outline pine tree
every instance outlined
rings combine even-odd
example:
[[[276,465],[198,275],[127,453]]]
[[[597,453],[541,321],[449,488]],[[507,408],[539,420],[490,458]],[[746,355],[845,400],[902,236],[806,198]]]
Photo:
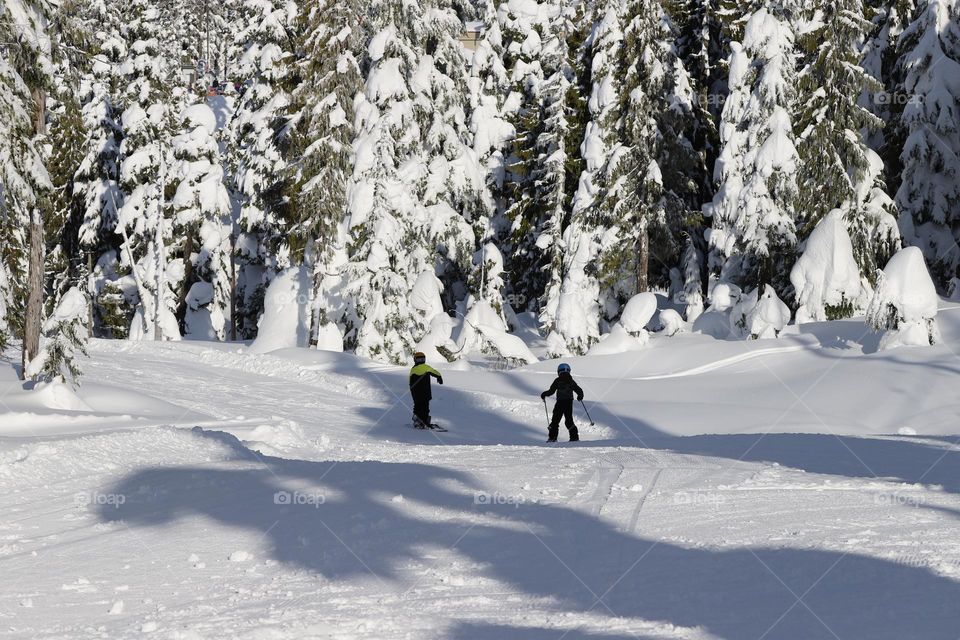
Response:
[[[216,118],[211,109],[201,101],[183,111],[180,133],[171,140],[173,157],[172,174],[175,190],[172,200],[174,237],[185,270],[178,301],[177,316],[185,335],[209,339],[225,339],[230,315],[230,263],[231,201],[225,185],[220,149],[216,136]]]
[[[615,162],[620,148],[619,131],[620,108],[623,103],[623,21],[626,10],[624,0],[608,0],[598,8],[590,42],[591,56],[591,86],[588,104],[590,119],[585,125],[583,138],[580,146],[583,168],[577,180],[577,189],[572,201],[570,222],[563,235],[565,250],[563,281],[559,289],[556,316],[556,330],[571,353],[584,354],[591,344],[599,339],[601,315],[614,315],[617,309],[601,314],[598,255],[604,234],[609,226],[608,212],[604,206],[608,174]]]
[[[799,75],[799,93],[806,97],[800,106],[796,127],[800,132],[797,147],[798,155],[797,234],[804,240],[828,212],[836,208],[843,208],[862,273],[871,279],[878,266],[884,264],[900,243],[892,209],[886,199],[873,191],[875,187],[882,187],[881,176],[876,175],[874,154],[868,147],[863,133],[881,128],[884,122],[857,102],[863,92],[880,92],[883,86],[859,65],[861,45],[870,26],[863,16],[864,10],[861,0],[842,0],[812,15],[810,22],[818,27],[805,33],[803,41],[807,61]]]
[[[509,3],[502,3],[497,16],[504,39],[504,65],[512,85],[505,110],[514,131],[504,153],[505,174],[498,198],[507,204],[505,215],[510,224],[509,240],[504,243],[510,276],[508,295],[527,310],[534,310],[545,288],[544,257],[536,242],[542,230],[542,207],[538,200],[535,175],[538,171],[538,161],[545,158],[537,147],[544,121],[542,91],[545,78],[550,75],[539,58],[544,44],[550,37],[551,24],[559,18],[559,8],[551,1],[537,4],[536,11],[518,11]]]
[[[960,110],[960,88],[954,80],[960,76],[960,27],[956,20],[957,5],[950,0],[929,0],[898,40],[900,56],[897,92],[905,106],[896,123],[898,139],[903,140],[900,156],[903,168],[902,180],[896,193],[896,201],[901,213],[900,224],[907,242],[921,248],[937,285],[944,288],[950,279],[960,274],[960,250],[957,243],[960,236],[960,127],[957,114]]]
[[[315,307],[312,316],[312,332],[314,340],[322,324],[340,321],[344,310],[331,292],[343,283],[339,269],[346,260],[345,236],[341,232],[348,209],[347,188],[353,170],[351,142],[355,139],[353,97],[363,88],[360,65],[361,49],[366,35],[357,17],[362,14],[354,3],[313,0],[303,8],[298,19],[298,33],[304,42],[297,48],[305,53],[297,64],[292,110],[297,116],[291,139],[290,219],[293,254],[309,264],[313,271]]]
[[[563,276],[564,246],[562,240],[563,232],[568,223],[568,200],[569,184],[568,167],[572,153],[568,145],[567,133],[571,127],[567,119],[571,86],[575,80],[570,62],[571,52],[568,45],[569,20],[562,18],[553,23],[552,36],[545,46],[545,65],[552,73],[546,78],[543,89],[543,119],[542,130],[536,140],[537,159],[531,176],[536,204],[533,210],[537,218],[542,221],[542,228],[536,240],[536,246],[543,256],[544,286],[539,320],[543,332],[548,335],[556,329],[556,316]]]
[[[350,261],[346,268],[348,281],[346,290],[352,302],[345,321],[345,341],[360,355],[397,362],[401,362],[414,344],[409,319],[412,313],[407,296],[409,283],[419,276],[413,253],[417,249],[408,226],[416,200],[410,184],[399,175],[403,161],[412,154],[421,142],[413,107],[414,90],[410,85],[417,68],[419,32],[421,9],[419,3],[386,2],[371,29],[373,35],[368,45],[370,59],[363,92],[356,101],[358,134],[355,144],[357,159],[348,192],[350,207]]]
[[[481,159],[474,150],[472,136],[467,128],[470,116],[468,56],[458,39],[464,28],[463,18],[472,18],[472,5],[464,0],[424,0],[423,47],[413,85],[416,92],[415,111],[423,137],[423,163],[427,173],[417,188],[418,195],[427,208],[427,217],[420,226],[431,230],[423,240],[432,254],[430,268],[434,268],[444,287],[446,308],[453,308],[464,295],[472,267],[472,258],[487,227],[494,208]]]
[[[698,104],[687,73],[673,43],[676,33],[673,23],[658,3],[651,0],[637,0],[629,5],[623,50],[627,64],[618,135],[623,147],[617,154],[604,198],[616,234],[605,241],[600,260],[606,283],[621,305],[632,294],[647,291],[653,284],[668,285],[672,266],[678,262],[684,234],[692,222],[689,214],[700,202],[705,169],[689,138],[695,127]]]
[[[121,68],[126,84],[121,124],[124,136],[120,149],[119,185],[123,196],[119,210],[117,230],[123,236],[121,264],[132,271],[136,284],[136,308],[130,336],[134,338],[179,339],[179,328],[175,318],[177,282],[169,279],[168,266],[171,257],[172,219],[166,191],[172,179],[170,141],[174,127],[170,104],[171,94],[167,80],[171,73],[169,61],[161,55],[161,33],[159,12],[147,0],[135,0],[130,6],[125,32],[128,43],[128,52]]]
[[[0,6],[0,41],[4,42],[5,55],[0,58],[0,300],[0,344],[5,345],[12,333],[23,335],[23,373],[31,360],[37,355],[41,313],[43,274],[43,215],[49,203],[44,201],[52,186],[37,139],[45,133],[45,97],[51,81],[49,73],[53,66],[50,40],[46,33],[47,19],[52,10],[46,3],[15,0],[5,0]]]
[[[237,286],[238,322],[241,337],[250,338],[256,335],[257,320],[262,312],[265,288],[275,274],[290,265],[289,227],[288,172],[286,156],[290,142],[291,124],[289,85],[291,79],[292,29],[296,16],[296,6],[288,0],[244,0],[237,20],[242,26],[234,39],[242,52],[233,73],[246,79],[231,124],[229,141],[228,164],[234,195],[240,206],[238,222],[241,232],[237,240],[238,259],[242,264]]]
[[[734,42],[729,67],[729,95],[725,104],[720,128],[722,149],[715,168],[715,177],[719,184],[716,196],[704,211],[713,218],[709,236],[711,272],[722,281],[731,282],[745,289],[771,283],[781,297],[790,288],[787,278],[796,242],[795,211],[797,158],[791,116],[795,106],[796,55],[789,5],[772,9],[762,8],[750,15],[745,24],[742,44]]]

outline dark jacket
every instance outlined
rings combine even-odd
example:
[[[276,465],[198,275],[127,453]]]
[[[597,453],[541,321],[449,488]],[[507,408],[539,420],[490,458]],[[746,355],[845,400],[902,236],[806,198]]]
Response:
[[[409,380],[410,391],[414,401],[427,401],[432,399],[431,382],[431,376],[436,377],[441,385],[442,383],[442,376],[438,371],[426,364],[417,364],[411,370]]]
[[[569,373],[561,373],[554,381],[550,388],[541,394],[543,398],[553,395],[556,391],[558,401],[572,401],[575,392],[578,400],[582,400],[583,396],[583,389],[577,384]]]

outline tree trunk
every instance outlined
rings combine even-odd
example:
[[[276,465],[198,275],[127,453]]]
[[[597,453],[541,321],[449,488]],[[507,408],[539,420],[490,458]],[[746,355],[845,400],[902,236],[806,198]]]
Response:
[[[641,293],[649,291],[649,233],[647,227],[643,226],[640,231],[640,235],[637,241],[636,270],[636,293]]]
[[[27,300],[24,327],[21,379],[26,379],[27,368],[29,364],[39,353],[41,328],[44,250],[43,229],[42,217],[39,208],[34,208],[31,214],[31,220],[29,230],[29,264]]]
[[[237,237],[236,233],[231,233],[231,244],[230,279],[230,340],[234,343],[237,339],[237,331],[236,304],[237,290],[236,267],[236,249]]]
[[[27,287],[27,301],[25,313],[23,338],[21,379],[26,379],[27,366],[39,354],[42,316],[44,263],[44,240],[43,217],[38,203],[33,203],[29,227],[29,261]],[[35,135],[40,136],[46,132],[45,117],[46,93],[40,89],[34,89],[33,94],[36,117],[34,123]]]
[[[186,319],[188,307],[187,299],[190,290],[193,284],[193,277],[194,267],[192,259],[192,254],[194,250],[194,235],[195,231],[192,225],[187,227],[184,243],[183,255],[184,263],[184,275],[179,296],[177,303],[177,314],[182,331],[185,336],[187,328]]]

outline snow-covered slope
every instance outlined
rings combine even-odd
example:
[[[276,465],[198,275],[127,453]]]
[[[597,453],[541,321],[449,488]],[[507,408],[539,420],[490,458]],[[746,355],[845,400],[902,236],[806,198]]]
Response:
[[[411,430],[405,370],[343,354],[293,349],[255,355],[239,344],[94,342],[75,409],[54,408],[52,395],[21,390],[10,365],[0,372],[0,560],[6,578],[0,586],[1,637],[316,638],[599,639],[654,638],[891,638],[955,639],[960,623],[960,545],[955,532],[960,509],[960,409],[955,400],[960,309],[944,308],[938,318],[944,341],[936,346],[880,352],[860,321],[803,325],[778,341],[726,342],[695,335],[651,339],[647,349],[629,354],[570,359],[596,426],[576,407],[582,443],[546,447],[544,408],[537,394],[551,383],[553,362],[508,372],[444,371],[444,385],[435,387],[433,413],[452,428],[448,434]]]

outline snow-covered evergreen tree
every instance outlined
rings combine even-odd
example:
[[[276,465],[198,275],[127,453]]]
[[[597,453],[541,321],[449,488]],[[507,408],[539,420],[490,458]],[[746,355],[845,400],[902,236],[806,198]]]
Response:
[[[859,104],[861,93],[882,91],[882,85],[859,65],[861,44],[871,24],[864,18],[864,8],[861,0],[842,0],[812,14],[802,40],[806,51],[806,63],[799,75],[799,91],[804,98],[795,124],[800,132],[797,147],[800,162],[798,168],[797,227],[799,238],[806,238],[827,212],[837,208],[843,208],[863,274],[872,277],[879,263],[883,265],[899,244],[899,235],[889,200],[873,189],[882,186],[882,177],[875,172],[874,152],[868,148],[864,134],[882,127],[883,121]]]
[[[796,101],[796,54],[789,5],[758,9],[746,20],[742,43],[733,42],[729,67],[729,94],[723,110],[720,132],[722,149],[715,167],[715,178],[718,183],[717,195],[704,211],[713,219],[709,235],[711,272],[722,281],[732,282],[744,288],[751,288],[770,283],[781,294],[789,288],[786,279],[796,242],[795,214],[797,158],[791,117]]]
[[[176,189],[172,199],[174,235],[183,261],[184,273],[178,304],[178,316],[185,334],[197,338],[224,339],[230,312],[230,265],[231,201],[225,185],[219,144],[216,139],[216,115],[203,102],[189,106],[180,116],[181,130],[171,141],[174,160],[172,180]]]
[[[951,0],[928,0],[920,9],[916,18],[899,37],[897,47],[901,50],[898,91],[905,105],[896,125],[903,143],[900,154],[902,165],[901,182],[896,194],[896,202],[901,212],[900,225],[906,241],[922,249],[938,286],[945,287],[948,281],[960,273],[960,117],[960,28],[957,4]]]
[[[622,145],[612,166],[603,205],[611,212],[610,229],[615,235],[606,241],[600,258],[608,285],[622,301],[634,293],[648,290],[652,284],[668,284],[671,265],[677,263],[689,214],[699,206],[702,190],[703,160],[687,137],[695,127],[698,104],[687,73],[674,45],[676,33],[673,23],[660,4],[651,0],[636,0],[629,4],[623,50],[627,63],[618,135]]]
[[[0,5],[0,40],[5,43],[5,55],[0,58],[0,301],[0,344],[5,344],[12,333],[20,333],[23,327],[27,286],[29,228],[33,217],[42,217],[41,202],[52,186],[41,152],[36,143],[38,129],[44,129],[44,123],[38,123],[38,99],[42,99],[49,84],[53,65],[50,40],[45,30],[50,9],[46,3],[23,0],[4,0]]]
[[[563,278],[557,298],[556,332],[570,352],[582,354],[599,338],[601,318],[599,253],[602,239],[608,226],[608,211],[603,205],[607,181],[620,149],[619,130],[620,109],[623,103],[623,73],[625,66],[621,50],[624,38],[623,25],[626,9],[624,0],[607,0],[596,9],[596,19],[589,44],[591,49],[591,86],[588,104],[590,119],[586,124],[580,150],[583,165],[571,206],[570,223],[564,231],[563,242],[565,248]]]
[[[293,42],[291,30],[296,16],[296,5],[289,0],[246,0],[241,4],[235,43],[243,51],[232,73],[244,80],[230,127],[228,165],[234,193],[240,204],[239,223],[241,233],[237,241],[238,258],[242,263],[237,285],[239,330],[242,337],[253,337],[262,308],[265,289],[273,275],[290,265],[288,202],[285,191],[289,173],[285,156],[290,140],[290,98],[288,87],[292,72]]]
[[[315,339],[320,327],[339,320],[344,310],[331,293],[343,283],[340,270],[346,261],[345,234],[343,230],[348,209],[347,188],[353,169],[351,144],[355,135],[354,96],[363,88],[360,62],[362,45],[366,35],[357,19],[360,9],[352,2],[314,0],[302,8],[298,21],[298,32],[303,39],[302,50],[306,53],[297,64],[298,83],[293,95],[293,112],[298,114],[292,134],[290,157],[294,177],[291,181],[290,197],[291,239],[295,255],[306,262],[312,261],[314,306],[311,331]]]
[[[36,359],[30,363],[28,375],[33,378],[43,378],[47,380],[56,380],[76,386],[82,370],[77,360],[78,355],[86,355],[88,305],[86,295],[77,287],[72,287],[62,295],[53,311],[44,322],[40,353]]]
[[[136,287],[132,295],[136,308],[130,331],[131,338],[177,339],[180,335],[175,315],[179,269],[171,268],[173,223],[165,191],[173,178],[170,142],[175,127],[170,105],[171,93],[168,81],[172,70],[167,59],[160,54],[161,25],[159,11],[147,0],[134,0],[128,8],[125,32],[128,43],[127,55],[120,68],[125,80],[124,107],[121,122],[124,138],[121,144],[119,183],[123,198],[118,213],[117,231],[123,238],[120,263],[132,272]]]

